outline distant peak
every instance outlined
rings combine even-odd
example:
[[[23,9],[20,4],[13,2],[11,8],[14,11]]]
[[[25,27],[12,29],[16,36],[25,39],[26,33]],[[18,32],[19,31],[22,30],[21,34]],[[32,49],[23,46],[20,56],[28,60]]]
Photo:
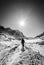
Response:
[[[36,36],[36,37],[40,37],[44,36],[44,32],[42,32],[42,33]]]

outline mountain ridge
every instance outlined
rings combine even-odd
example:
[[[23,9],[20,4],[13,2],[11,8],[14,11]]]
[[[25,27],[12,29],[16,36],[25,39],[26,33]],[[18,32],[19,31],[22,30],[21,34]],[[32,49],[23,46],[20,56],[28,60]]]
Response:
[[[17,30],[13,30],[10,28],[6,28],[2,26],[0,26],[0,35],[6,35],[4,34],[9,35],[15,37],[15,38],[21,40],[19,39],[26,38],[26,36],[24,36],[24,35],[21,31]]]
[[[12,30],[11,28],[8,27],[8,28],[5,28],[5,27],[0,25],[0,35],[4,35],[6,37],[6,35],[9,35],[16,38],[17,39],[21,40],[23,38],[28,40],[28,39],[35,39],[35,38],[40,38],[44,40],[44,32],[42,32],[42,33],[34,37],[28,37],[26,36],[20,31],[19,30]],[[5,35],[5,34],[7,34]]]
[[[42,33],[36,36],[36,37],[40,37],[44,36],[44,32],[42,32]]]

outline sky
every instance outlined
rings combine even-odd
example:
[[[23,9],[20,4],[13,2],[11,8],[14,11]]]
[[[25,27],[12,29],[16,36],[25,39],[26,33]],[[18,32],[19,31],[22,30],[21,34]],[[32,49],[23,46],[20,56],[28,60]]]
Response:
[[[44,32],[44,7],[43,0],[2,0],[1,3],[1,10],[0,15],[1,13],[0,21],[0,25],[4,26],[5,27],[10,27],[11,29],[15,29],[16,30],[17,29],[21,31],[22,33],[23,31],[23,34],[29,37],[33,37],[43,32]]]

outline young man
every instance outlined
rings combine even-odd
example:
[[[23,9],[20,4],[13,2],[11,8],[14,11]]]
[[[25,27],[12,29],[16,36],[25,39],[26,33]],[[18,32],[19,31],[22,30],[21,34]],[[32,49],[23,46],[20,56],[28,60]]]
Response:
[[[20,50],[25,51],[24,48],[24,44],[25,42],[23,38],[21,39],[22,49]]]

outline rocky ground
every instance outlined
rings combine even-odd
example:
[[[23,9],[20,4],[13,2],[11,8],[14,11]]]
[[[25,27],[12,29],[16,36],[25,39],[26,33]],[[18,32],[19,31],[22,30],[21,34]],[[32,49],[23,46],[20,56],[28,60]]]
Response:
[[[8,47],[5,43],[5,45],[1,44],[3,42],[0,42],[0,65],[44,65],[44,56],[39,52],[41,51],[36,51],[39,49],[35,50],[33,49],[35,49],[34,45],[25,43],[25,48],[24,46],[25,50],[23,53],[21,50],[22,47],[20,41],[19,44],[13,44],[13,41],[12,44],[9,40],[9,44],[10,42],[11,44],[10,43]],[[17,40],[17,42],[18,42],[18,41]],[[36,45],[37,47],[37,44]]]
[[[38,36],[30,39],[30,38],[25,37],[22,32],[21,32],[17,30],[13,30],[9,28],[5,28],[1,26],[0,27],[0,65],[44,65],[44,32]],[[24,39],[25,41],[24,50],[25,50],[23,53],[22,48],[21,41],[22,37],[26,39]]]

